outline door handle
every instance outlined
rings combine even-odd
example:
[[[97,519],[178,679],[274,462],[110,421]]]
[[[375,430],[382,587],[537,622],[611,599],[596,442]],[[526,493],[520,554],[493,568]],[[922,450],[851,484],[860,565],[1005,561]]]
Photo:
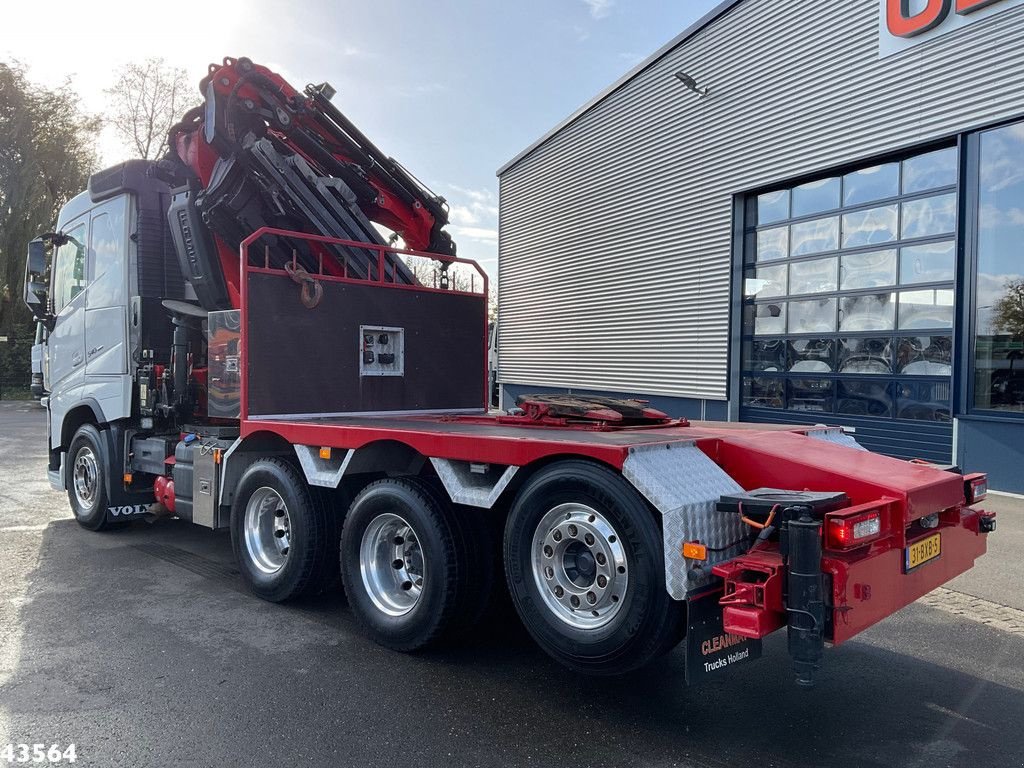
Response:
[[[89,350],[88,357],[92,357],[103,349],[105,345],[99,345]]]
[[[79,352],[75,352],[72,356],[72,362],[73,366],[79,366],[83,361],[82,354]]]

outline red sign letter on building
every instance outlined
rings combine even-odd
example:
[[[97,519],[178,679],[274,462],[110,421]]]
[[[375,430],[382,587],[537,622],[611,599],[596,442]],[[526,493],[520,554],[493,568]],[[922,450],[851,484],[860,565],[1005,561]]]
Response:
[[[910,0],[887,0],[887,26],[890,33],[895,36],[909,38],[931,30],[943,21],[948,14],[951,4],[951,0],[927,0],[927,6],[921,11],[915,14],[910,11]],[[971,3],[971,0],[958,0],[958,5]],[[986,2],[986,0],[976,0],[976,2]]]
[[[956,13],[960,15],[966,15],[1000,1],[1001,0],[956,0]]]

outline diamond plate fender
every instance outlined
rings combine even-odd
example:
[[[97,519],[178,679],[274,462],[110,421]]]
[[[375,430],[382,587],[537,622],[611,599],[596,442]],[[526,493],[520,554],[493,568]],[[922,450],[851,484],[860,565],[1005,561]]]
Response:
[[[330,488],[337,488],[354,454],[351,449],[325,460],[319,457],[319,447],[295,444],[294,448],[309,485]]]
[[[745,528],[738,515],[716,512],[715,505],[721,495],[742,491],[741,487],[690,440],[663,444],[631,447],[623,466],[623,475],[662,514],[666,585],[669,593],[674,599],[681,600],[712,581],[711,565],[737,555],[737,549],[730,546],[744,537]],[[695,568],[682,557],[681,546],[684,541],[699,541],[708,547],[709,560]],[[721,552],[711,552],[712,549],[726,549]]]
[[[497,467],[488,467],[487,473],[475,474],[472,470],[470,462],[445,460],[431,457],[431,462],[453,502],[488,509],[492,508],[519,468],[515,466]]]

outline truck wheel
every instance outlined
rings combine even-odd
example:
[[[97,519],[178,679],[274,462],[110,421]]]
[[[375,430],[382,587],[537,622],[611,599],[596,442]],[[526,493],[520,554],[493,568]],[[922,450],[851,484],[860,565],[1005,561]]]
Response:
[[[107,498],[106,479],[108,469],[104,464],[100,433],[93,424],[84,424],[78,428],[72,439],[67,455],[67,484],[69,501],[75,518],[80,525],[91,531],[100,531],[113,527],[106,519]]]
[[[668,595],[664,581],[662,536],[656,515],[622,476],[603,466],[583,461],[567,460],[547,466],[530,479],[517,495],[506,524],[504,548],[506,574],[514,604],[528,631],[547,653],[566,666],[582,673],[604,675],[621,674],[640,667],[670,648],[677,641],[683,608]]]
[[[232,510],[230,524],[232,544],[242,575],[256,595],[271,602],[281,602],[318,590],[328,578],[333,564],[333,547],[329,539],[328,511],[322,495],[311,493],[300,473],[291,465],[278,459],[261,459],[252,464],[241,477]]]
[[[346,516],[340,540],[340,563],[344,589],[357,620],[378,643],[395,650],[407,652],[428,646],[457,624],[470,608],[473,576],[462,528],[447,501],[429,484],[417,478],[382,479],[365,487],[355,499]]]

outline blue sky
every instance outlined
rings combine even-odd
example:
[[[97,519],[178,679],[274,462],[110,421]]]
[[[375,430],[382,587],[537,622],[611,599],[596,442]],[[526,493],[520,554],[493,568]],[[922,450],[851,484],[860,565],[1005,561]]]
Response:
[[[428,3],[405,0],[280,2],[276,0],[180,0],[173,5],[127,0],[108,0],[99,4],[52,0],[47,3],[18,3],[5,11],[5,28],[0,40],[0,56],[25,61],[35,79],[52,85],[70,76],[88,110],[102,113],[113,72],[126,61],[157,55],[194,73],[197,83],[210,60],[243,55],[278,70],[300,88],[307,82],[329,81],[339,90],[334,102],[376,143],[451,202],[451,227],[461,255],[479,260],[494,276],[497,250],[497,168],[581,105],[717,4],[718,0],[522,0],[518,2],[434,0]],[[122,150],[108,132],[100,141],[105,161],[114,163]]]

